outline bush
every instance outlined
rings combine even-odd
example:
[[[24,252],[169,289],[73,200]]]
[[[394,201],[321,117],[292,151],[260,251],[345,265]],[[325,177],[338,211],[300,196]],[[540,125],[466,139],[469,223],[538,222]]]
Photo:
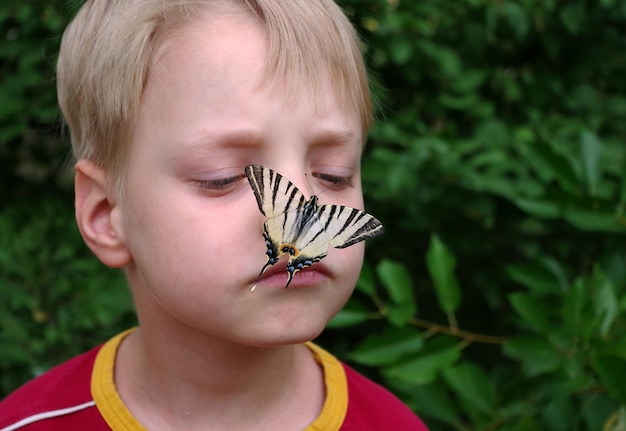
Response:
[[[626,0],[583,1],[486,0],[453,1],[341,0],[361,33],[379,104],[379,121],[371,132],[362,167],[368,210],[382,220],[389,233],[369,243],[367,259],[356,293],[319,341],[358,369],[390,387],[422,416],[432,430],[617,430],[626,428],[626,392],[621,383],[626,372],[626,247],[626,79]],[[58,125],[52,82],[54,58],[61,30],[73,12],[41,1],[0,7],[0,27],[6,42],[0,46],[0,182],[5,186],[0,223],[0,338],[0,390],[5,393],[30,376],[134,323],[122,276],[99,265],[83,245],[72,221],[70,187],[63,166],[68,147]]]

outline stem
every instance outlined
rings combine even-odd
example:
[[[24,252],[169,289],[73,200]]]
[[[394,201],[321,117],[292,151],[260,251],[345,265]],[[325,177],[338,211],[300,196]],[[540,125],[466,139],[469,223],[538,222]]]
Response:
[[[456,327],[450,327],[427,321],[413,316],[409,321],[409,323],[418,327],[423,328],[432,333],[441,333],[450,335],[461,338],[469,343],[476,342],[488,344],[503,344],[508,341],[508,337],[503,337],[474,333],[460,329]]]

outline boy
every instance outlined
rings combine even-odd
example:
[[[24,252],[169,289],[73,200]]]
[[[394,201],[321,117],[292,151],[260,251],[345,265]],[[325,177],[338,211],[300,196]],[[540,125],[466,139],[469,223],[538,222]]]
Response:
[[[104,264],[125,269],[139,318],[139,326],[33,380],[0,404],[0,430],[39,430],[425,430],[420,420],[394,397],[310,342],[349,298],[358,277],[364,252],[363,242],[342,250],[330,249],[324,260],[298,273],[286,290],[287,275],[281,262],[266,271],[251,292],[266,258],[260,228],[264,222],[244,174],[245,165],[267,165],[293,181],[302,191],[325,190],[320,200],[362,208],[359,161],[371,113],[367,81],[356,35],[340,9],[330,0],[89,0],[63,35],[58,67],[58,99],[69,126],[76,158],[75,201],[78,227],[86,243]]]

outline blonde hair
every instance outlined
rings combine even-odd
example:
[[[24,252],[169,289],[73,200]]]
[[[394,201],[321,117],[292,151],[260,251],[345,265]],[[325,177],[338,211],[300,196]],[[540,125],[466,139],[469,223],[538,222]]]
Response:
[[[89,159],[106,171],[109,180],[117,182],[122,176],[127,145],[125,133],[137,114],[146,80],[156,51],[169,32],[180,28],[206,9],[219,11],[220,7],[227,5],[242,6],[255,15],[266,31],[269,49],[264,82],[285,86],[290,95],[299,96],[304,84],[315,93],[327,72],[342,108],[356,113],[360,116],[364,137],[372,119],[372,108],[367,76],[357,34],[347,18],[333,0],[88,0],[65,31],[61,45],[57,68],[57,86],[59,103],[70,131],[75,159]]]

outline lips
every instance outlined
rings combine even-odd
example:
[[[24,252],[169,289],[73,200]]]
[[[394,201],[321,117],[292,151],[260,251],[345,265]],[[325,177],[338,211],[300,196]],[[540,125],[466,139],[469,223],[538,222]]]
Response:
[[[317,263],[295,273],[288,289],[295,287],[308,287],[316,285],[331,277],[331,274],[327,266],[322,263]],[[278,286],[283,288],[286,286],[288,278],[286,259],[280,259],[277,263],[267,269],[259,280],[255,277],[251,282],[252,286],[256,283],[259,287],[271,287]]]

